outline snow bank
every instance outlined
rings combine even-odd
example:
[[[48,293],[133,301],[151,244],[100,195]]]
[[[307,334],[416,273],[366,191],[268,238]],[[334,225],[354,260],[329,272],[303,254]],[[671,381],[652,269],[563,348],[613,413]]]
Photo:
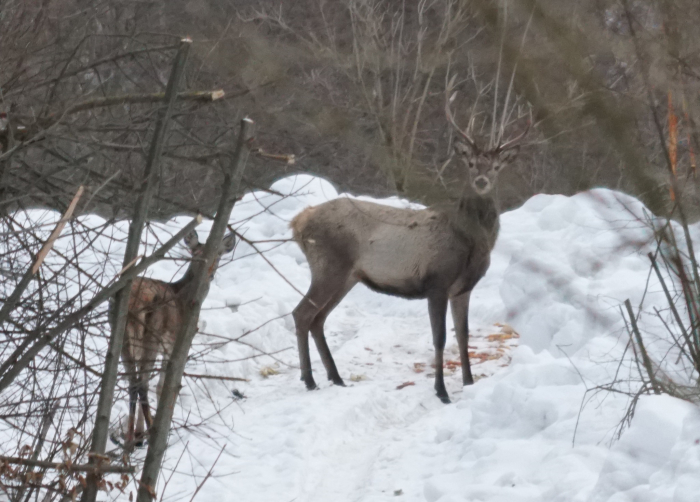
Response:
[[[507,322],[522,336],[509,366],[473,364],[474,372],[483,376],[474,386],[462,389],[460,371],[446,373],[446,385],[455,404],[444,406],[434,396],[430,364],[433,354],[426,303],[379,295],[358,285],[331,315],[326,325],[328,343],[348,388],[335,388],[321,379],[324,373],[319,357],[312,349],[312,363],[322,390],[307,393],[299,379],[293,321],[289,314],[309,286],[310,274],[302,252],[289,239],[288,221],[301,209],[339,196],[329,183],[305,175],[278,181],[271,189],[294,196],[286,198],[262,192],[248,194],[236,207],[231,221],[259,249],[267,251],[263,260],[248,243],[239,243],[233,259],[222,263],[207,299],[195,350],[207,352],[205,360],[187,371],[250,378],[250,383],[234,386],[248,398],[234,402],[231,382],[189,382],[182,391],[175,419],[214,415],[205,433],[180,429],[172,436],[165,469],[173,469],[186,443],[192,457],[185,456],[177,471],[169,483],[165,497],[187,500],[225,442],[225,452],[198,496],[203,500],[296,501],[358,500],[455,501],[692,501],[700,490],[700,412],[692,406],[665,396],[642,397],[631,426],[611,448],[609,443],[628,403],[620,396],[585,391],[611,380],[628,339],[618,307],[628,297],[636,307],[649,283],[645,306],[664,303],[657,283],[649,275],[646,254],[652,237],[641,202],[610,190],[595,190],[572,197],[537,195],[519,209],[502,215],[502,228],[489,271],[473,293],[470,315],[473,344],[480,344],[496,329],[493,324]],[[665,351],[663,328],[649,315],[639,319],[646,336],[652,336],[651,354]],[[166,260],[148,274],[170,280],[183,264]],[[178,217],[155,232],[171,233],[189,220]],[[446,358],[457,358],[456,340],[449,336]],[[408,208],[407,202],[394,198],[380,202]],[[114,419],[125,410],[124,402],[115,408]]]
[[[447,376],[446,384],[455,404],[443,407],[433,395],[431,372],[415,373],[417,365],[429,368],[433,353],[426,304],[379,295],[359,285],[332,314],[327,323],[328,341],[342,375],[357,381],[345,390],[321,383],[322,390],[308,393],[298,379],[297,361],[291,317],[282,317],[248,336],[248,342],[267,351],[290,350],[279,354],[280,363],[267,359],[226,367],[226,372],[253,379],[250,385],[238,387],[250,397],[231,412],[241,438],[231,438],[230,451],[236,457],[216,469],[237,474],[211,483],[208,493],[254,501],[281,500],[379,500],[452,501],[691,500],[698,493],[700,448],[696,443],[700,412],[667,396],[643,398],[632,426],[612,448],[607,447],[628,403],[617,396],[594,394],[579,416],[586,389],[610,381],[628,338],[618,308],[627,297],[637,306],[648,281],[647,251],[652,237],[641,202],[610,190],[595,190],[572,197],[537,195],[518,210],[502,215],[502,229],[490,270],[473,293],[471,311],[472,343],[494,330],[494,323],[506,321],[522,335],[509,367],[474,370],[490,376],[462,391],[459,370]],[[213,304],[242,303],[236,313],[204,313],[208,329],[234,336],[294,309],[301,295],[245,244],[235,252],[239,258],[219,272],[209,300]],[[321,180],[299,177],[282,180],[271,188],[285,194],[301,189],[302,195],[282,200],[272,195],[250,194],[235,208],[235,221],[257,215],[242,226],[250,240],[289,238],[288,222],[301,208],[338,196],[331,186]],[[309,286],[309,271],[303,256],[292,242],[268,251],[267,258],[301,293]],[[662,331],[650,316],[640,319],[647,334],[662,338]],[[646,304],[662,303],[658,285],[651,279]],[[263,379],[258,370],[271,363],[280,374]],[[233,358],[242,348],[232,345],[221,348],[222,358]],[[314,351],[312,364],[321,382],[324,369]],[[456,341],[450,336],[447,358],[456,357]],[[407,208],[408,203],[394,198],[380,202]],[[397,391],[398,385],[412,380],[416,384]],[[178,456],[176,445],[169,458]]]

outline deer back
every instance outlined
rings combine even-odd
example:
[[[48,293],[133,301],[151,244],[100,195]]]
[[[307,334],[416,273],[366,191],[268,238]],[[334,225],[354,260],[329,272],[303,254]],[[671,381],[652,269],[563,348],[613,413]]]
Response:
[[[466,275],[480,278],[488,266],[488,254],[490,243],[484,233],[461,234],[455,230],[455,219],[460,213],[450,205],[450,211],[427,209],[417,210],[396,208],[369,202],[340,198],[304,210],[291,223],[295,240],[301,245],[313,272],[340,267],[350,270],[355,277],[374,290],[406,297],[424,297],[429,289],[449,289]],[[476,279],[463,279],[463,284],[473,284]],[[475,253],[482,257],[486,255],[485,259],[474,259]]]
[[[126,330],[126,335],[131,357],[137,360],[141,360],[144,354],[158,354],[169,353],[173,345],[183,318],[184,306],[181,296],[174,289],[172,284],[156,280],[144,278],[136,278],[132,284]]]

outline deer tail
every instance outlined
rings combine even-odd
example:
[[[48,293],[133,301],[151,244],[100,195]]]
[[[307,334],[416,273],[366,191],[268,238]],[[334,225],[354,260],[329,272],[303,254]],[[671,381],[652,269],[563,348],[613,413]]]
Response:
[[[293,218],[289,225],[293,233],[293,238],[303,250],[306,244],[306,240],[304,236],[305,231],[310,219],[317,209],[314,207],[307,207]]]

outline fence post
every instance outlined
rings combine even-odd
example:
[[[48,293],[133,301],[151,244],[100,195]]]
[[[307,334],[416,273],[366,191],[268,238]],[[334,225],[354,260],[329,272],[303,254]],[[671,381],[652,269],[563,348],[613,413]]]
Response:
[[[203,300],[206,293],[207,272],[214,262],[240,188],[240,184],[248,153],[248,142],[252,120],[246,118],[241,121],[240,130],[230,165],[225,170],[225,178],[219,205],[210,234],[206,243],[202,258],[208,266],[202,268],[199,275],[195,277],[192,297],[184,299],[189,305],[165,369],[164,383],[158,402],[156,414],[150,429],[148,449],[137,494],[137,502],[152,502],[155,497],[155,488],[168,440],[174,408],[181,386],[181,382],[192,341],[197,331],[197,324]]]

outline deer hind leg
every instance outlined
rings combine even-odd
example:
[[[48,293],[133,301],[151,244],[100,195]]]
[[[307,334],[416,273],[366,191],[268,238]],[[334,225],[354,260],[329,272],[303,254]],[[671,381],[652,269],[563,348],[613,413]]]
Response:
[[[162,357],[161,364],[159,372],[159,377],[156,389],[156,395],[159,401],[160,398],[165,379],[166,368],[170,357],[171,349],[164,347],[162,350]]]
[[[157,352],[153,350],[144,350],[140,371],[139,380],[138,394],[140,406],[139,413],[140,432],[141,436],[145,435],[145,432],[149,431],[153,422],[148,395],[150,378],[155,364],[155,360],[157,356]],[[145,421],[145,430],[144,428]]]
[[[133,444],[135,436],[138,395],[138,378],[136,374],[136,366],[133,364],[127,364],[125,361],[125,368],[129,376],[129,386],[128,390],[129,398],[129,414],[127,422],[127,428],[125,436],[125,444],[129,445]]]
[[[324,325],[328,316],[353,287],[356,285],[356,281],[349,280],[339,292],[331,298],[326,304],[317,314],[313,320],[310,327],[310,331],[318,350],[327,373],[328,379],[336,385],[345,386],[344,382],[339,374],[326,340],[324,330]]]
[[[133,336],[133,330],[127,325],[125,338],[122,353],[122,361],[126,371],[129,382],[128,395],[129,393],[129,414],[127,422],[127,429],[125,435],[125,445],[132,445],[134,440],[135,434],[136,419],[138,396],[139,380],[138,369],[135,360],[134,348],[132,344]]]
[[[346,286],[349,272],[335,270],[327,273],[312,273],[312,283],[306,295],[292,313],[295,322],[301,369],[301,378],[309,391],[317,388],[313,378],[310,359],[308,334],[314,321],[319,314],[327,306],[331,299],[340,294]],[[323,337],[320,347],[318,346],[325,364],[333,359]],[[316,335],[315,340],[320,339]]]
[[[433,339],[435,350],[435,383],[434,387],[439,398],[444,404],[451,403],[445,387],[443,373],[443,358],[446,339],[446,322],[447,300],[447,296],[441,293],[428,296],[428,301],[429,313],[433,335]]]
[[[450,302],[457,340],[458,342],[462,369],[463,385],[472,385],[474,382],[471,371],[468,350],[469,329],[468,324],[468,316],[469,302],[471,291],[461,295],[451,298]]]

